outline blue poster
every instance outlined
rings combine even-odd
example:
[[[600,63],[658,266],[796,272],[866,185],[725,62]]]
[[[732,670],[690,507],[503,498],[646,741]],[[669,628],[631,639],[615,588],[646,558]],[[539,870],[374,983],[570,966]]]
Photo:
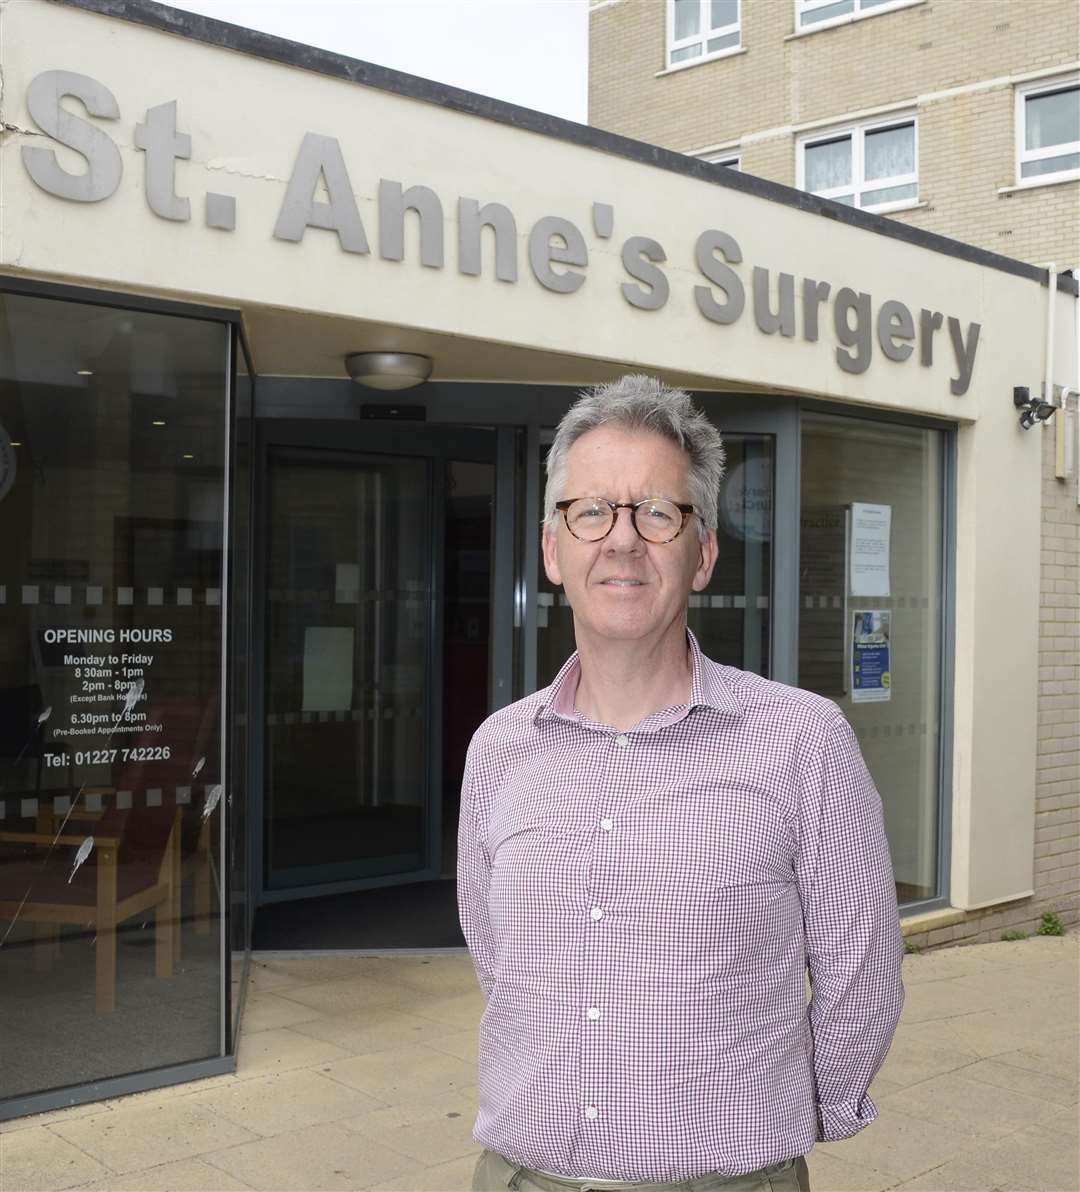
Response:
[[[851,668],[851,693],[853,702],[882,702],[891,699],[891,667],[890,662],[891,610],[853,610]]]

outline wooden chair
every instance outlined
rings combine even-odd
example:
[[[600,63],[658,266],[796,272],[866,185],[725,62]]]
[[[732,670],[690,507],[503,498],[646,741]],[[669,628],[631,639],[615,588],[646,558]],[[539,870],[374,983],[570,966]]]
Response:
[[[66,924],[96,929],[96,1012],[101,1015],[112,1013],[116,1003],[117,929],[120,924],[153,908],[155,915],[155,976],[170,977],[179,954],[181,809],[151,808],[133,810],[106,809],[91,825],[82,818],[69,822],[62,836],[40,831],[0,831],[0,845],[19,846],[0,850],[0,918],[25,920],[35,925],[37,958],[55,950],[58,928]],[[75,852],[91,834],[94,842],[92,853],[81,866],[75,869]]]

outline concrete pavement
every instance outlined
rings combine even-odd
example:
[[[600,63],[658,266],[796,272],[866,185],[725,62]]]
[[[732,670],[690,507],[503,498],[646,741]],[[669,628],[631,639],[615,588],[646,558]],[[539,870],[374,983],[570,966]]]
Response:
[[[468,1188],[477,1147],[469,1137],[475,1108],[475,1036],[482,1002],[467,958],[463,955],[379,957],[277,955],[254,960],[237,1074],[0,1124],[0,1192],[31,1192],[75,1188],[109,1192],[183,1192],[365,1190],[384,1192],[452,1192]],[[890,1056],[872,1089],[880,1119],[853,1139],[816,1147],[808,1160],[815,1192],[1080,1192],[1077,1074],[1080,1051],[1080,935],[960,947],[907,956],[905,963],[907,1002]]]

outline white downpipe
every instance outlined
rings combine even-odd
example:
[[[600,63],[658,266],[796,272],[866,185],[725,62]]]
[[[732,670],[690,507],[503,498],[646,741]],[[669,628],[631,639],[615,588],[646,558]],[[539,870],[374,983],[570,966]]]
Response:
[[[1058,274],[1055,263],[1051,263],[1047,266],[1048,272],[1048,300],[1046,330],[1045,365],[1042,400],[1047,403],[1053,404],[1054,400],[1053,383],[1053,362],[1056,294]]]

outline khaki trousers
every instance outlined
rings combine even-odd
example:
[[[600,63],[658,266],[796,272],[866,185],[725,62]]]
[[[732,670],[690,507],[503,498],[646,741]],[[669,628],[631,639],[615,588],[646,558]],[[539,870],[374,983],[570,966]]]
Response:
[[[477,1161],[472,1184],[473,1192],[615,1192],[811,1192],[807,1164],[802,1156],[749,1173],[733,1177],[707,1175],[675,1183],[619,1183],[608,1181],[585,1182],[554,1177],[512,1163],[496,1152],[484,1150]]]

